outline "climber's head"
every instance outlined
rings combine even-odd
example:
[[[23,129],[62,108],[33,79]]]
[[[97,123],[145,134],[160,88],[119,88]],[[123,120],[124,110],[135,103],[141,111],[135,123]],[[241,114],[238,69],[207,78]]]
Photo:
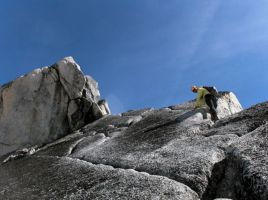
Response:
[[[197,93],[198,89],[198,87],[194,85],[195,86],[191,86],[191,90],[192,92]]]

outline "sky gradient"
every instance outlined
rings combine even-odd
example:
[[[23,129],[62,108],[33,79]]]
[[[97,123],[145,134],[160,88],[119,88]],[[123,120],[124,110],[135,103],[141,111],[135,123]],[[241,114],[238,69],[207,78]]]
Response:
[[[158,108],[176,104],[195,98],[189,89],[191,85],[214,85],[220,90],[234,92],[244,108],[267,100],[268,70],[268,1],[264,0],[254,1],[244,0],[152,0],[31,0],[0,0],[0,84],[10,81],[39,67],[51,65],[66,56],[72,56],[81,67],[84,73],[90,75],[99,82],[99,87],[102,97],[107,100],[113,113],[118,113],[132,109],[151,107]]]

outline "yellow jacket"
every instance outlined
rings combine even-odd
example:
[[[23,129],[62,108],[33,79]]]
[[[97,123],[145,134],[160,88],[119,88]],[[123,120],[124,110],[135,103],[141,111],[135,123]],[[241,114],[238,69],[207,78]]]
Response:
[[[201,87],[199,87],[197,91],[197,95],[195,107],[197,108],[203,106],[205,103],[205,95],[210,94],[205,88]]]

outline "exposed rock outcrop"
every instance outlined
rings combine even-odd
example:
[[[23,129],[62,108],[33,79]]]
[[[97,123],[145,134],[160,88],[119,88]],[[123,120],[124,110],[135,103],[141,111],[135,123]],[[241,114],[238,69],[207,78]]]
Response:
[[[168,108],[154,109],[149,108],[138,110],[134,110],[117,115],[108,115],[85,125],[82,123],[78,125],[83,127],[66,136],[41,147],[36,146],[19,150],[9,156],[0,156],[0,199],[97,199],[101,200],[122,199],[135,199],[222,200],[268,200],[268,102],[256,105],[244,111],[234,94],[230,92],[221,92],[218,109],[220,120],[214,123],[210,120],[210,115],[206,107],[193,110],[194,102],[190,101],[183,104],[170,106]],[[86,107],[95,108],[87,104],[88,99],[95,99],[89,95],[98,96],[98,91],[93,92],[82,90],[78,100],[70,101],[69,110],[69,123],[75,121]],[[93,102],[100,102],[102,106],[95,107],[108,113],[108,107],[97,98]],[[77,113],[75,107],[84,101],[81,111]],[[67,95],[77,99],[76,92],[71,92]],[[64,88],[68,88],[66,81]]]
[[[18,78],[14,81],[4,85],[0,89],[0,155],[2,155],[20,148],[36,145],[40,145],[45,144],[65,135],[76,129],[80,128],[87,123],[95,120],[105,115],[110,113],[107,103],[104,100],[100,101],[100,94],[98,88],[97,82],[89,76],[84,76],[79,66],[71,57],[67,57],[50,67],[45,67],[35,70],[30,73]]]

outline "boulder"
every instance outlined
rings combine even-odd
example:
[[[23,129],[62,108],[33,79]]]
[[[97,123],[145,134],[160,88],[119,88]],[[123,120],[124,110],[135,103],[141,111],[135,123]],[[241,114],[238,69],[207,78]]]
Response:
[[[242,106],[233,92],[229,92],[225,91],[224,92],[220,91],[218,94],[217,101],[218,104],[217,109],[217,114],[220,119],[231,115],[239,112],[243,110]],[[193,109],[195,105],[195,100],[193,100],[177,105],[169,106],[170,109],[175,110],[184,110]],[[209,113],[209,109],[207,105],[205,105],[200,108],[198,113],[202,113],[203,117],[204,118],[208,118],[210,119],[211,117]]]
[[[107,103],[99,105],[100,95],[96,81],[89,76],[84,76],[78,64],[74,61],[72,57],[68,57],[49,67],[44,67],[33,71],[7,84],[1,86],[0,91],[0,155],[8,153],[17,149],[34,145],[42,145],[53,141],[85,125],[85,121],[88,123],[110,113]],[[84,90],[85,96],[81,96]]]

